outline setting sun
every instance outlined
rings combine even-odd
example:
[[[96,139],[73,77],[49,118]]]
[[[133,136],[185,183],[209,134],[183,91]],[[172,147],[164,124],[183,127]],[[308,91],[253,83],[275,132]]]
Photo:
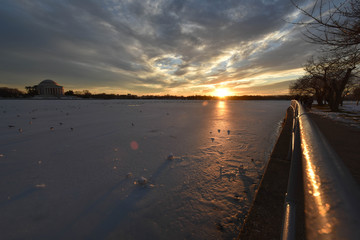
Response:
[[[219,97],[222,98],[223,98],[230,95],[232,93],[226,88],[219,88],[214,91],[214,95]]]

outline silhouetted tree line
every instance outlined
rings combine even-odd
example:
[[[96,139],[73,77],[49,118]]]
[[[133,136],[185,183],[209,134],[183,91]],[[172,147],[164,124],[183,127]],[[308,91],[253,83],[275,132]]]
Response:
[[[136,95],[128,94],[124,95],[116,94],[108,94],[104,93],[96,94],[91,93],[89,90],[77,91],[69,90],[64,93],[65,96],[73,96],[81,98],[101,99],[136,99],[139,97]]]
[[[79,98],[92,99],[148,99],[171,100],[217,100],[221,99],[220,97],[203,95],[182,96],[170,95],[147,95],[139,96],[131,94],[108,94],[104,93],[96,94],[91,93],[89,90],[77,91],[69,90],[64,93],[65,96],[70,96]],[[38,94],[34,92],[32,87],[24,87],[28,91],[25,93],[14,88],[0,87],[0,97],[5,98],[22,98],[31,97]],[[291,100],[292,97],[289,95],[272,95],[268,96],[254,95],[247,95],[243,96],[229,96],[225,98],[228,100]]]
[[[27,94],[25,95],[29,96],[33,96],[38,95],[37,86],[38,85],[35,85],[31,86],[27,86],[25,87]]]
[[[216,96],[200,95],[183,96],[171,95],[168,94],[164,95],[147,95],[139,96],[131,94],[109,94],[103,93],[97,94],[93,94],[87,90],[81,91],[74,91],[70,90],[64,93],[67,96],[74,96],[82,98],[103,99],[151,99],[156,100],[154,99],[165,100],[218,100],[222,98]],[[270,95],[270,96],[252,95],[250,96],[246,95],[244,96],[229,96],[225,98],[228,100],[291,100],[292,97],[289,95]]]
[[[0,97],[5,98],[17,98],[24,97],[25,94],[17,89],[15,88],[0,87]]]
[[[260,95],[245,95],[241,96],[230,96],[225,99],[232,100],[291,100],[292,98],[292,96],[288,95],[270,95],[266,96]]]
[[[360,87],[358,72],[360,60],[360,5],[358,0],[349,0],[341,2],[329,0],[322,0],[318,1],[314,1],[312,6],[305,9],[293,1],[293,3],[302,13],[305,18],[296,24],[303,25],[305,30],[304,35],[310,43],[321,44],[322,56],[310,58],[304,66],[305,75],[295,81],[290,87],[290,93],[295,96],[304,101],[315,99],[319,105],[328,104],[332,111],[338,111],[341,104],[345,97],[351,98],[356,100],[358,95],[357,92]]]

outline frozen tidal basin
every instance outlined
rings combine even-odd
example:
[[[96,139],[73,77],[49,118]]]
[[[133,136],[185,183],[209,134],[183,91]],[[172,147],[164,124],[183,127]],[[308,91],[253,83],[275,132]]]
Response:
[[[183,239],[223,239],[235,237],[249,208],[270,153],[276,140],[280,124],[289,105],[288,101],[150,101],[54,100],[50,101],[22,100],[0,100],[0,230],[2,239]],[[144,178],[148,181],[142,184]]]

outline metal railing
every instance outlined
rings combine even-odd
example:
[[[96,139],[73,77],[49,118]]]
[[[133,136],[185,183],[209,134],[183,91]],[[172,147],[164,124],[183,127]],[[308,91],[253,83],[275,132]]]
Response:
[[[294,117],[291,150],[291,167],[285,204],[285,210],[283,224],[282,239],[296,239],[296,227],[299,223],[297,221],[296,210],[299,197],[299,188],[303,186],[304,200],[305,234],[307,239],[360,239],[360,190],[359,186],[355,181],[352,176],[339,157],[329,145],[317,127],[312,121],[301,105],[296,101],[292,101],[291,105],[294,110]],[[303,179],[298,179],[301,174]]]

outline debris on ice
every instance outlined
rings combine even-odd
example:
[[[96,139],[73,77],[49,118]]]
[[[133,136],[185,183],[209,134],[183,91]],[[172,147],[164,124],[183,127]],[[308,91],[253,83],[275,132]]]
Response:
[[[140,185],[146,185],[148,182],[147,178],[146,178],[142,176],[143,177],[139,177],[141,178],[136,182]]]
[[[174,155],[171,153],[170,153],[167,158],[167,160],[173,160],[174,159]]]

